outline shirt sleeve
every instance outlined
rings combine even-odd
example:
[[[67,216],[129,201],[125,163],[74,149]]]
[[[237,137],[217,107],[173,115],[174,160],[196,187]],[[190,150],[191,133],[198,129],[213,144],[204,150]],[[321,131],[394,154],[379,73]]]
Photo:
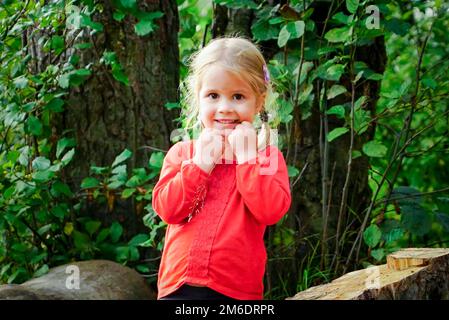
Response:
[[[287,167],[282,153],[275,146],[269,146],[263,151],[259,152],[257,158],[237,165],[236,174],[237,188],[243,198],[245,204],[258,222],[265,225],[271,225],[277,223],[288,210],[291,204],[291,197]]]
[[[178,142],[169,150],[164,160],[159,179],[153,190],[152,201],[153,208],[163,221],[169,224],[176,224],[181,223],[188,218],[199,202],[204,201],[207,180],[210,175],[194,164],[188,155],[188,150],[189,145],[184,142]]]

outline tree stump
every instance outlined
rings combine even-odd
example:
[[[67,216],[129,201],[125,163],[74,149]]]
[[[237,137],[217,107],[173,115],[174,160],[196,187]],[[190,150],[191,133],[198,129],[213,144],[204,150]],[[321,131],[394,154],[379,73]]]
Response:
[[[371,267],[346,274],[328,284],[312,287],[295,295],[286,300],[365,300],[369,299],[378,300],[412,299],[417,300],[449,299],[449,249],[439,248],[407,248],[387,256],[387,264]]]

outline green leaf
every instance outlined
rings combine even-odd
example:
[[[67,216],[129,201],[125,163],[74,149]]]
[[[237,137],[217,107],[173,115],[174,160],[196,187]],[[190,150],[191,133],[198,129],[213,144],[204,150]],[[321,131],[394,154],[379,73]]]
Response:
[[[68,212],[68,210],[66,206],[64,205],[57,205],[51,209],[51,213],[56,217],[62,220]]]
[[[49,180],[55,176],[55,172],[50,170],[46,170],[42,171],[39,171],[32,174],[33,181],[34,180],[38,182],[45,182]]]
[[[107,185],[108,189],[114,190],[119,188],[120,187],[126,183],[123,181],[117,181],[119,180],[111,182]]]
[[[426,234],[430,231],[432,222],[430,216],[421,206],[417,205],[405,205],[401,207],[401,222],[405,229],[409,231],[415,235],[422,236]]]
[[[38,157],[34,159],[32,163],[32,167],[34,170],[41,171],[45,170],[49,168],[51,164],[50,160],[44,157]]]
[[[341,64],[335,64],[331,66],[326,70],[326,74],[325,78],[328,80],[337,81],[339,81],[341,76],[344,72],[345,66]]]
[[[288,165],[288,176],[291,177],[296,177],[300,172],[296,167]]]
[[[91,177],[88,177],[84,178],[81,184],[81,188],[91,188],[98,187],[100,185],[99,181],[95,178]]]
[[[387,153],[388,149],[381,143],[377,141],[370,141],[364,144],[362,149],[365,154],[370,157],[384,157]]]
[[[334,43],[345,42],[349,40],[351,35],[351,29],[347,26],[344,27],[332,29],[325,34],[325,40],[326,38],[329,42]]]
[[[357,150],[353,150],[352,153],[352,159],[355,159],[363,155],[362,154],[361,152]]]
[[[45,108],[53,112],[61,112],[65,109],[63,109],[64,102],[62,99],[58,98],[51,100],[46,106]]]
[[[129,254],[129,247],[127,246],[121,246],[116,248],[116,257],[117,261],[124,261],[128,260]]]
[[[333,85],[327,92],[327,99],[329,100],[334,98],[339,95],[344,93],[348,91],[347,90],[344,86],[340,85]]]
[[[273,39],[277,39],[280,31],[280,26],[279,24],[273,25],[269,23],[269,19],[263,18],[259,18],[256,22],[252,24],[251,29],[254,39],[260,41],[265,41]]]
[[[78,43],[73,46],[77,49],[83,50],[84,49],[88,49],[92,47],[93,46],[92,43]]]
[[[337,105],[330,108],[330,109],[326,111],[326,114],[331,115],[335,115],[339,118],[342,118],[342,120],[345,116],[345,109],[343,105]]]
[[[370,111],[367,111],[363,109],[355,107],[354,118],[354,130],[360,135],[368,129],[371,120],[372,120],[370,116]]]
[[[400,221],[392,219],[387,219],[382,223],[381,227],[382,233],[382,237],[386,242],[388,244],[399,239],[403,236],[404,232],[400,224]]]
[[[65,166],[71,161],[75,153],[75,149],[73,148],[67,152],[61,160],[61,164],[62,162],[63,166]]]
[[[126,186],[132,188],[134,188],[142,184],[142,178],[140,176],[134,175],[126,182]]]
[[[107,167],[103,167],[91,166],[90,169],[93,174],[97,174],[99,175],[106,174],[109,170],[109,168]]]
[[[85,223],[85,228],[89,235],[91,236],[100,228],[101,224],[101,222],[99,221],[89,221]]]
[[[120,82],[126,85],[127,86],[129,86],[129,80],[127,76],[123,71],[120,65],[118,64],[114,64],[112,70],[112,74],[114,78],[115,79]]]
[[[154,24],[152,20],[140,20],[134,27],[135,33],[140,36],[144,36],[147,35],[155,30],[157,26]]]
[[[43,265],[38,269],[34,272],[33,277],[35,278],[40,277],[48,273],[49,269],[49,266],[46,264]]]
[[[110,233],[111,241],[115,243],[116,242],[119,240],[123,232],[123,229],[119,222],[114,221],[111,226],[110,229]]]
[[[64,150],[67,147],[71,147],[75,146],[75,140],[70,138],[63,138],[59,140],[58,140],[57,144],[56,153],[56,157],[59,158],[61,154]]]
[[[346,8],[347,8],[349,12],[353,14],[357,12],[357,9],[359,5],[359,0],[346,0]]]
[[[177,102],[168,102],[163,106],[169,110],[180,108],[180,104]]]
[[[30,261],[32,264],[36,264],[47,258],[48,255],[47,252],[43,252],[41,253],[36,255],[32,257]]]
[[[154,168],[161,169],[163,165],[164,155],[164,153],[162,152],[153,152],[150,157],[149,162],[149,166]]]
[[[118,175],[122,175],[126,176],[127,172],[127,166],[125,163],[124,165],[120,165],[115,167],[112,171],[112,173]]]
[[[32,115],[30,115],[27,120],[27,126],[28,132],[35,136],[38,136],[42,134],[43,130],[43,126],[40,120],[34,116]]]
[[[69,63],[73,65],[74,66],[75,66],[79,63],[80,59],[80,56],[76,54],[72,54],[69,59]]]
[[[129,260],[132,261],[136,261],[140,258],[140,254],[136,246],[130,246],[129,249]]]
[[[121,154],[116,157],[112,165],[112,167],[114,167],[119,164],[125,161],[132,156],[132,152],[130,150],[126,149],[121,153]]]
[[[149,235],[147,234],[142,234],[144,233],[140,234],[139,234],[133,237],[128,243],[129,246],[138,246],[140,245],[149,239]]]
[[[382,233],[380,229],[377,225],[373,224],[374,225],[371,225],[364,231],[363,236],[365,242],[368,246],[372,248],[376,246],[379,242],[381,239]]]
[[[408,33],[411,26],[410,24],[401,19],[395,17],[390,19],[385,20],[385,28],[389,31],[394,33],[400,36],[404,36]]]
[[[136,190],[135,188],[129,188],[125,189],[122,193],[121,197],[125,199],[130,197]]]
[[[9,200],[15,192],[16,190],[15,186],[10,186],[10,187],[6,189],[3,193],[3,197],[5,200]]]
[[[28,251],[28,246],[26,244],[22,243],[13,243],[15,244],[11,245],[11,249],[18,252],[24,252]]]
[[[354,107],[356,111],[357,110],[361,108],[365,103],[368,99],[367,96],[362,96],[357,99],[358,100],[354,103]]]
[[[86,77],[91,75],[91,71],[89,69],[81,68],[82,69],[78,69],[74,71],[73,72],[72,74],[77,76]]]
[[[351,22],[352,21],[351,17],[346,15],[342,12],[340,11],[331,18],[336,21],[343,24],[347,24]]]
[[[126,14],[124,12],[120,11],[115,11],[113,14],[113,19],[120,22],[121,21],[125,18]]]
[[[88,236],[88,235],[85,234],[78,231],[74,230],[72,234],[73,235],[74,243],[75,247],[80,251],[84,251],[88,249],[89,248],[90,240]]]
[[[278,45],[280,48],[284,46],[288,41],[290,37],[290,34],[287,28],[287,25],[285,25],[280,31],[278,38]]]
[[[89,27],[96,32],[102,32],[103,30],[103,24],[101,23],[92,21],[90,16],[89,16],[85,14],[81,14],[81,25],[79,26],[87,26]]]
[[[214,0],[215,3],[226,6],[233,9],[257,9],[258,5],[252,0]]]
[[[349,129],[345,127],[334,128],[330,133],[329,131],[327,138],[328,142],[330,142],[342,135],[349,131]]]
[[[449,215],[445,213],[441,212],[437,212],[435,215],[440,224],[442,225],[445,231],[445,232],[449,232]]]
[[[376,249],[371,251],[371,256],[377,260],[377,261],[381,261],[385,256],[385,250],[382,248],[378,249]]]
[[[61,75],[58,77],[58,83],[61,88],[66,89],[69,87],[70,83],[70,73],[66,73]]]
[[[58,83],[61,88],[67,89],[69,86],[76,87],[82,84],[87,78],[87,77],[91,75],[91,71],[87,69],[83,68],[75,70],[62,74],[58,79]]]
[[[70,189],[68,185],[60,181],[55,181],[52,186],[51,189],[51,194],[55,197],[57,197],[63,194],[64,195],[68,197],[74,196]]]
[[[150,268],[146,265],[140,264],[142,265],[137,265],[136,268],[139,273],[148,273],[150,272]]]
[[[54,35],[56,36],[52,36],[51,41],[51,47],[54,51],[55,50],[56,55],[60,54],[64,49],[64,38],[60,36]]]
[[[28,80],[25,76],[21,76],[17,78],[15,78],[13,82],[15,87],[18,89],[23,89],[28,86]]]
[[[422,202],[422,196],[420,191],[415,188],[407,186],[400,186],[393,189],[390,199],[390,201],[397,201],[400,206],[405,205],[417,205],[419,206]]]
[[[131,9],[131,8],[135,8],[136,6],[137,0],[120,0],[120,2],[124,8]]]
[[[109,228],[105,228],[101,230],[98,235],[96,239],[97,244],[98,243],[102,242],[108,237],[110,233],[110,229]]]
[[[13,283],[18,277],[20,279],[19,275],[24,274],[22,275],[27,275],[27,271],[24,267],[20,267],[16,269],[12,275],[8,278],[7,283],[9,284]],[[21,282],[23,281],[19,281],[17,282]]]
[[[297,39],[303,36],[305,28],[305,24],[304,21],[296,21],[292,22],[289,22],[287,25],[288,30],[290,34],[290,38],[293,39]]]

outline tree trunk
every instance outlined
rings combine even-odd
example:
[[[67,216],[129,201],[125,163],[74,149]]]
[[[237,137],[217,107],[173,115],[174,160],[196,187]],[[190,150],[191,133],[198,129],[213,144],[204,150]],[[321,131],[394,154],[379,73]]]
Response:
[[[320,140],[325,135],[320,133],[324,121],[319,111],[318,102],[319,94],[316,94],[312,114],[307,120],[302,120],[301,106],[294,108],[290,143],[287,147],[288,151],[286,161],[300,170],[307,166],[300,180],[292,186],[292,204],[285,223],[281,226],[269,227],[266,236],[270,258],[283,258],[269,262],[267,268],[266,286],[268,291],[285,286],[291,293],[296,289],[304,270],[309,268],[312,260],[318,265],[323,261],[319,267],[323,272],[330,264],[328,257],[334,253],[335,237],[343,186],[346,178],[350,135],[347,134],[330,143],[328,153],[329,159],[326,165],[325,186],[330,192],[331,199],[326,228],[324,226],[323,212],[327,211],[328,196],[323,211],[323,156],[320,152]],[[360,221],[355,219],[351,212],[358,214],[368,206],[371,194],[368,184],[368,159],[363,156],[353,160],[348,190],[347,206],[344,211],[340,233],[350,224],[344,235],[344,244],[354,241],[354,230],[360,229]],[[232,34],[234,30],[248,30],[245,34],[251,37],[250,28],[254,15],[251,10],[230,9],[216,5],[214,13],[213,37]],[[373,45],[357,48],[356,60],[365,62],[373,70],[379,73],[383,73],[386,60],[385,46],[383,38],[377,38]],[[364,108],[371,111],[373,117],[381,83],[374,81],[367,81],[355,91],[356,99],[362,95],[369,96],[369,101]],[[286,227],[295,231],[295,245],[277,252],[270,251],[274,233]],[[318,28],[322,28],[328,12],[330,1],[314,1],[314,11],[312,17]],[[267,62],[279,51],[276,41],[268,41],[260,44]],[[373,138],[375,130],[374,124],[361,136],[355,136],[354,149],[361,150],[362,144]],[[343,126],[341,121],[332,117],[328,117],[328,133],[334,128]],[[347,244],[339,253],[339,258],[347,253]],[[350,93],[350,82],[343,80]],[[278,4],[283,5],[282,1],[271,1],[273,5]],[[334,174],[332,186],[330,182],[332,172]],[[347,98],[339,103],[348,102]],[[238,15],[239,19],[230,19]],[[247,19],[240,18],[245,14]],[[319,249],[314,253],[316,245]],[[324,245],[320,244],[324,238]]]
[[[57,125],[59,135],[65,130],[71,130],[77,142],[76,154],[66,171],[68,181],[75,190],[79,189],[81,181],[90,174],[89,170],[90,166],[110,166],[115,158],[126,148],[133,152],[133,157],[127,162],[129,174],[135,167],[147,167],[151,151],[150,146],[166,150],[170,147],[170,133],[175,127],[174,119],[178,116],[177,112],[163,107],[168,102],[175,102],[179,101],[177,90],[179,82],[179,56],[177,36],[179,27],[179,21],[176,1],[139,0],[139,9],[147,12],[160,11],[164,13],[163,17],[155,20],[158,28],[147,36],[138,36],[133,29],[137,21],[135,17],[128,16],[120,22],[113,19],[114,9],[110,1],[102,1],[103,9],[94,19],[103,24],[103,31],[82,40],[93,43],[93,49],[84,50],[79,53],[81,66],[100,59],[105,51],[114,51],[129,80],[129,87],[114,79],[108,67],[104,65],[93,72],[91,77],[80,87],[72,90],[65,110]],[[93,204],[86,210],[107,223],[117,220],[123,223],[130,237],[139,231],[145,231],[141,216],[135,216],[135,207],[131,200],[124,201],[117,198],[113,202],[114,209],[105,205]]]

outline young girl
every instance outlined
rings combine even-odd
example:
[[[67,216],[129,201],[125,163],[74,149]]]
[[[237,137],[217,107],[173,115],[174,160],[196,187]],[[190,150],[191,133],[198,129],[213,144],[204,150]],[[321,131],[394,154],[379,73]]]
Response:
[[[197,140],[178,142],[170,149],[165,157],[159,180],[154,188],[152,204],[156,213],[168,224],[158,278],[158,299],[240,299],[251,300],[264,299],[263,279],[267,257],[264,242],[264,232],[267,225],[275,224],[288,211],[291,201],[287,168],[282,154],[276,147],[269,145],[270,137],[265,102],[271,89],[269,75],[263,56],[255,45],[246,39],[233,37],[213,40],[193,57],[188,85],[191,101],[187,114],[189,119],[197,119],[202,129]],[[262,136],[257,137],[253,123],[258,115],[263,124]]]

